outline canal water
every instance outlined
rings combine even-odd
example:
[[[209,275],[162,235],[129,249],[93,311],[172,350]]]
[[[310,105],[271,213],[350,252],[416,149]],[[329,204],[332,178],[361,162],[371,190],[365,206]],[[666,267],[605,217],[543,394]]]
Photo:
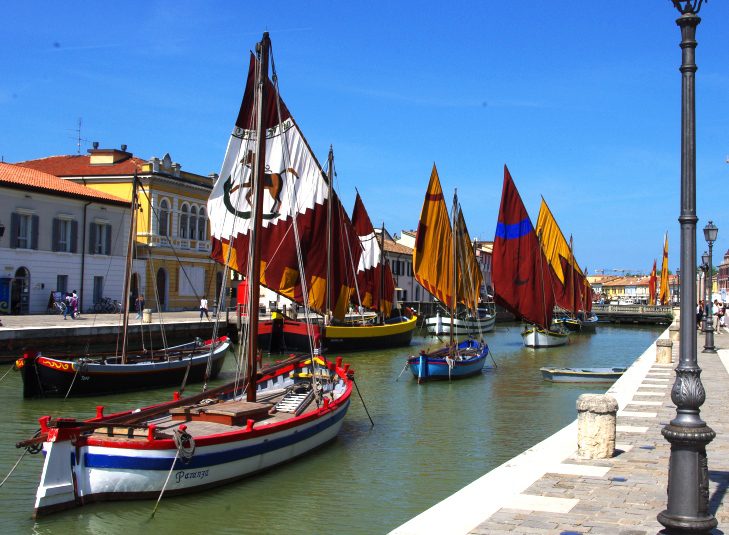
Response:
[[[0,490],[2,533],[67,534],[128,534],[155,531],[164,533],[347,534],[384,534],[576,419],[575,400],[583,392],[604,392],[610,385],[551,384],[542,380],[539,368],[546,365],[594,367],[629,366],[655,339],[665,327],[600,325],[593,335],[573,335],[569,346],[538,350],[523,348],[517,324],[499,324],[487,338],[497,366],[478,376],[449,383],[440,381],[418,386],[408,370],[398,378],[408,355],[437,345],[436,339],[417,336],[410,348],[354,353],[344,357],[356,371],[356,382],[375,425],[371,426],[363,405],[356,393],[338,438],[321,449],[291,463],[227,486],[187,496],[164,498],[152,519],[153,501],[100,503],[35,520],[31,519],[35,490],[43,464],[41,455],[27,456]],[[105,404],[106,412],[158,402],[172,397],[170,389],[86,399],[52,400],[23,400],[19,374],[12,372],[0,383],[3,429],[0,445],[0,478],[4,477],[21,454],[13,445],[36,432],[38,416],[49,414],[84,418],[93,416],[96,404]],[[236,363],[229,354],[221,381],[231,377]],[[0,365],[0,377],[10,367]]]

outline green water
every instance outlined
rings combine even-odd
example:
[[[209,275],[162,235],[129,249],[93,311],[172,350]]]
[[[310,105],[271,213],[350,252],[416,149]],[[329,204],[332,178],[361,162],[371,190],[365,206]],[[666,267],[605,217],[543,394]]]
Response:
[[[536,350],[523,348],[517,325],[499,325],[486,337],[499,368],[454,383],[436,382],[418,386],[408,370],[396,381],[408,355],[437,344],[434,339],[415,337],[412,347],[343,355],[356,371],[355,379],[376,426],[372,427],[356,392],[338,438],[321,449],[295,461],[237,483],[189,496],[164,498],[154,518],[150,519],[154,501],[98,503],[36,520],[31,519],[36,487],[42,467],[42,456],[25,456],[19,467],[0,490],[2,533],[72,534],[135,534],[154,530],[160,533],[232,533],[373,534],[386,533],[569,423],[576,417],[575,400],[581,393],[605,391],[609,386],[554,384],[543,381],[538,368],[545,365],[602,367],[630,365],[653,341],[664,328],[628,326],[599,326],[593,335],[573,335],[567,347]],[[4,435],[0,440],[0,478],[4,477],[21,454],[13,445],[36,432],[38,417],[45,414],[80,417],[93,417],[96,405],[105,404],[107,413],[132,406],[143,406],[170,398],[172,388],[90,399],[23,400],[20,376],[12,371],[0,384],[0,403],[3,408]],[[230,377],[235,364],[232,356],[228,356],[221,381]],[[10,368],[0,365],[0,377]]]

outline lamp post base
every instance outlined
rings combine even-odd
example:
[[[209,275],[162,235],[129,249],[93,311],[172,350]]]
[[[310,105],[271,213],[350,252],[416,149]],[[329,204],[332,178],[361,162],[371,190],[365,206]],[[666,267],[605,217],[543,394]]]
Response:
[[[662,430],[662,435],[671,443],[671,451],[669,463],[668,494],[668,508],[657,515],[657,519],[666,529],[659,532],[664,535],[707,534],[718,525],[718,521],[709,512],[709,479],[706,446],[716,435],[712,429],[705,425],[698,427],[685,427],[680,425],[668,424]]]
[[[702,353],[715,353],[717,352],[715,347],[713,346],[704,346],[704,348],[702,351]]]

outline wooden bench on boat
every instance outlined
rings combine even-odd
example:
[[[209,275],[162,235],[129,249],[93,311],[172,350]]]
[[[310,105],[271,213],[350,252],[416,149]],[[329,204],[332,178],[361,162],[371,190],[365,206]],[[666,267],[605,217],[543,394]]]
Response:
[[[229,401],[206,405],[198,405],[174,408],[169,411],[173,421],[201,421],[217,423],[232,426],[240,426],[245,424],[248,419],[258,421],[267,417],[272,407],[270,403],[264,403],[250,402],[241,400],[239,401]]]

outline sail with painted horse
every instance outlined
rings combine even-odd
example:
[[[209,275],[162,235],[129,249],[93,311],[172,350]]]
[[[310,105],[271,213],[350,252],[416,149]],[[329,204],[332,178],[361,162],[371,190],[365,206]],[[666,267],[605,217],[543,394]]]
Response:
[[[18,443],[17,447],[44,451],[44,464],[35,504],[35,516],[99,501],[152,498],[159,500],[164,496],[187,493],[225,484],[286,462],[316,449],[337,436],[350,403],[353,384],[352,372],[341,361],[331,362],[314,353],[293,358],[259,371],[256,320],[260,285],[248,285],[248,322],[241,326],[239,366],[233,382],[184,398],[174,395],[171,401],[106,415],[102,406],[97,407],[95,418],[85,419],[41,417],[39,432],[32,438]],[[276,238],[280,243],[288,237],[274,228],[282,222],[293,235],[294,245],[301,245],[307,231],[316,228],[316,210],[326,199],[324,190],[312,188],[320,172],[295,123],[278,98],[278,87],[269,80],[270,39],[265,32],[254,56],[242,106],[229,142],[221,173],[209,198],[208,209],[218,256],[229,264],[232,260],[253,281],[270,274],[260,253],[276,245],[262,242]],[[320,305],[324,303],[318,274],[308,278],[304,270],[308,263],[305,252],[295,273],[279,272],[294,293],[299,291]],[[275,183],[270,170],[279,170],[281,199],[263,193]],[[244,236],[245,247],[238,241]]]
[[[454,327],[458,304],[462,304],[474,314],[478,308],[478,298],[482,279],[480,270],[475,261],[475,255],[456,196],[454,196],[452,218],[448,213],[436,167],[434,163],[421,212],[413,255],[413,268],[416,280],[447,308],[450,322],[449,343],[444,347],[429,353],[425,351],[408,359],[407,364],[419,383],[433,379],[449,379],[481,374],[490,350],[482,338],[456,342]]]
[[[551,269],[539,243],[538,238],[522,200],[507,167],[505,164],[502,194],[493,249],[493,281],[496,301],[523,321],[522,337],[525,347],[546,347],[564,345],[568,340],[568,334],[552,329],[552,320],[555,297],[552,287]]]

